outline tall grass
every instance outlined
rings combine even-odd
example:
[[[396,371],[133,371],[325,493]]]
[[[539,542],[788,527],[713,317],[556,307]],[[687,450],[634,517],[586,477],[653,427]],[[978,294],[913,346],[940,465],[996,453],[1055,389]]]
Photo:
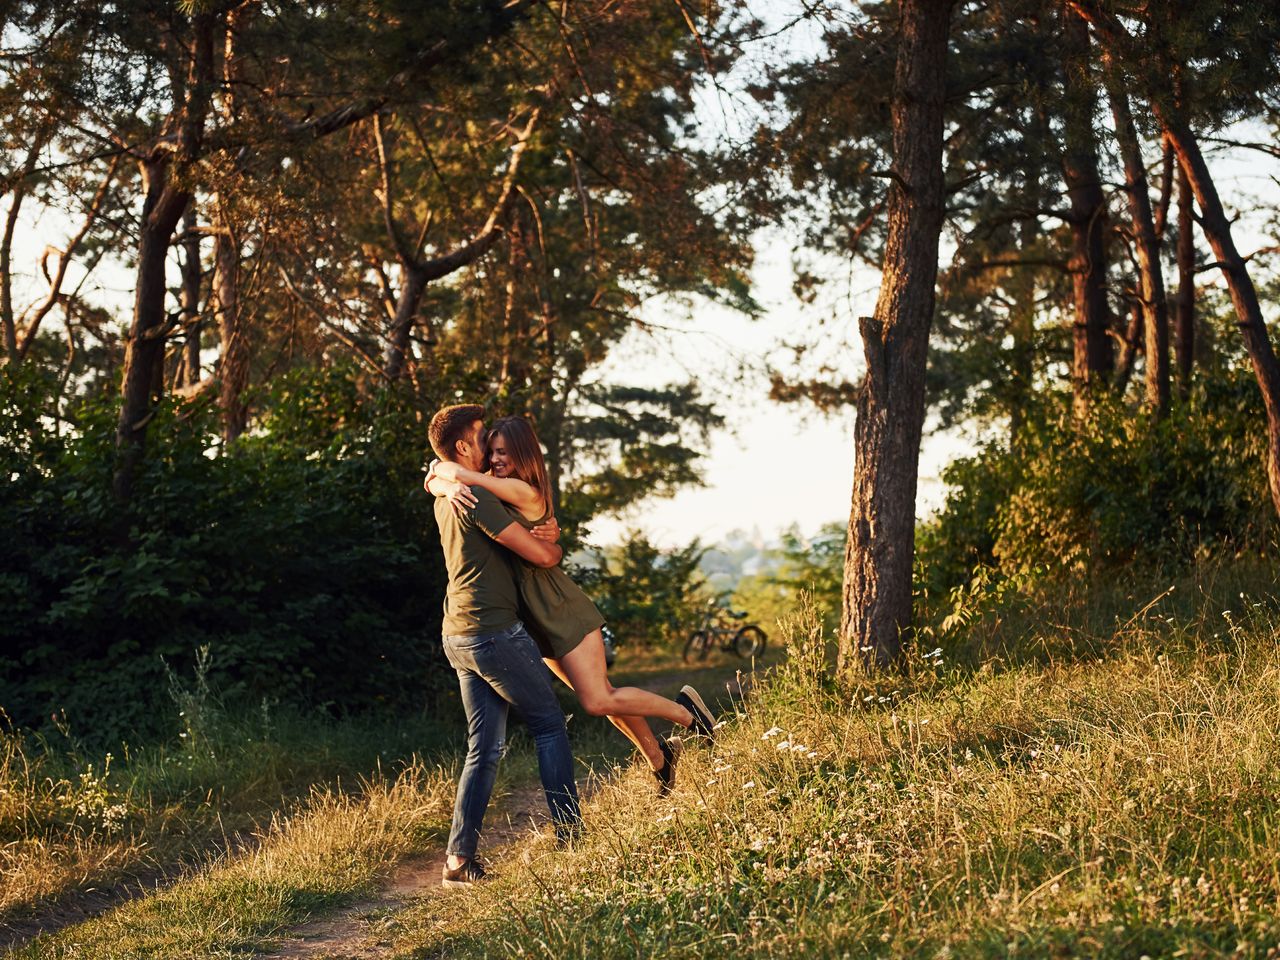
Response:
[[[538,841],[506,859],[491,886],[431,904],[406,919],[398,956],[1010,956],[1266,956],[1280,950],[1280,651],[1275,639],[1274,572],[1257,568],[1203,569],[1176,584],[1137,581],[1064,591],[974,619],[966,642],[979,646],[994,617],[1038,616],[1021,659],[1008,649],[984,665],[955,667],[954,658],[918,649],[915,669],[903,676],[836,687],[818,666],[827,644],[812,608],[787,624],[790,664],[759,685],[713,748],[686,755],[674,797],[657,803],[639,772],[606,785],[588,806],[589,835],[567,854]]]
[[[449,751],[458,728],[446,719],[427,717],[338,720],[291,711],[226,709],[209,690],[199,670],[190,685],[171,677],[178,723],[172,740],[138,748],[124,744],[105,754],[87,750],[65,726],[50,736],[0,729],[0,921],[22,920],[83,889],[103,889],[126,880],[151,882],[255,840],[252,835],[279,813],[287,814],[308,801],[313,789],[374,776],[384,766],[389,773]]]
[[[354,793],[318,789],[296,813],[274,817],[253,851],[217,863],[152,896],[123,905],[101,917],[55,935],[41,937],[8,956],[33,960],[56,958],[92,958],[96,960],[126,960],[139,957],[200,958],[245,955],[264,946],[317,911],[341,903],[371,889],[390,863],[406,852],[439,842],[452,804],[452,772],[413,763],[396,778],[378,777],[362,782]]]

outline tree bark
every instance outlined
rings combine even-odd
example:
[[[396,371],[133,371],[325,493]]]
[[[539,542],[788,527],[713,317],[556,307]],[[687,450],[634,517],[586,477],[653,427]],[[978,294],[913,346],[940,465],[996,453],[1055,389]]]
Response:
[[[478,260],[494,246],[504,233],[504,220],[516,195],[515,183],[525,149],[541,114],[541,108],[535,108],[513,147],[499,195],[483,226],[474,238],[446,254],[427,259],[421,258],[421,236],[416,248],[407,244],[395,219],[392,198],[391,170],[380,125],[376,119],[374,128],[380,165],[383,213],[387,234],[401,264],[402,283],[390,329],[384,364],[384,375],[389,382],[397,381],[403,373],[414,324],[426,285]]]
[[[183,246],[181,309],[182,323],[186,331],[186,339],[179,363],[180,371],[177,382],[183,387],[193,387],[200,382],[200,356],[202,325],[199,306],[202,276],[200,237],[197,231],[198,219],[194,204],[189,204],[183,219],[185,238]]]
[[[1010,308],[1009,329],[1011,340],[1010,438],[1016,442],[1020,436],[1034,392],[1035,362],[1035,328],[1039,269],[1029,264],[1016,268],[1010,282]],[[1040,169],[1035,158],[1028,157],[1024,174],[1025,203],[1028,210],[1036,210],[1045,205],[1042,198],[1043,187]],[[1022,256],[1027,256],[1038,246],[1041,230],[1039,215],[1033,215],[1017,221],[1018,248]],[[1031,109],[1027,122],[1041,138],[1047,136],[1043,112],[1037,109]]]
[[[1131,308],[1130,324],[1126,333],[1115,378],[1117,392],[1123,394],[1131,377],[1136,357],[1145,338],[1144,310],[1141,304],[1135,302]]]
[[[17,329],[12,298],[12,243],[16,225],[22,203],[25,197],[25,185],[20,183],[14,188],[6,218],[3,234],[0,238],[0,322],[3,326],[3,333],[6,355],[10,364],[16,364],[18,357]]]
[[[384,374],[388,381],[394,381],[400,378],[404,370],[413,328],[427,283],[427,276],[422,264],[415,260],[401,264],[401,281],[395,315],[392,322],[384,366]]]
[[[1063,14],[1063,61],[1066,102],[1062,163],[1071,211],[1072,252],[1069,267],[1072,276],[1074,309],[1072,383],[1075,415],[1083,418],[1089,411],[1091,393],[1109,381],[1114,363],[1113,345],[1109,336],[1110,320],[1106,287],[1107,261],[1107,208],[1098,169],[1096,140],[1093,123],[1096,106],[1095,86],[1089,73],[1090,44],[1087,24],[1077,18]]]
[[[858,659],[875,668],[890,665],[900,658],[904,631],[910,627],[918,459],[925,410],[924,381],[928,342],[935,301],[939,238],[944,214],[943,140],[944,76],[952,0],[902,0],[892,108],[893,170],[888,199],[888,229],[880,290],[874,316],[860,321],[867,371],[857,404],[855,435],[855,473],[845,558],[839,668],[851,667]]]
[[[1126,185],[1135,241],[1134,246],[1139,269],[1141,307],[1145,334],[1145,403],[1158,420],[1167,415],[1170,399],[1168,310],[1160,256],[1160,247],[1153,215],[1145,166],[1127,96],[1114,63],[1107,57],[1107,84],[1126,181]],[[1087,24],[1072,17],[1086,29]]]
[[[221,215],[219,228],[215,234],[214,249],[214,294],[216,301],[216,315],[220,340],[219,379],[219,401],[224,442],[233,442],[243,433],[247,425],[248,411],[243,399],[243,393],[248,381],[250,357],[247,332],[243,320],[239,292],[240,246],[231,226]]]
[[[165,301],[166,291],[166,260],[172,234],[190,198],[188,191],[169,182],[169,157],[163,155],[142,162],[142,175],[146,192],[138,248],[134,316],[127,336],[124,363],[121,410],[116,433],[117,461],[112,490],[118,501],[127,502],[131,499],[134,477],[145,451],[146,428],[153,414],[153,406],[161,391],[162,379],[157,379],[157,371],[163,361],[166,329]]]
[[[113,494],[120,503],[130,502],[137,469],[145,452],[146,429],[154,410],[153,404],[162,381],[162,366],[167,328],[165,310],[166,285],[165,268],[172,235],[192,196],[184,178],[174,178],[171,166],[175,159],[184,163],[194,160],[202,143],[206,118],[212,96],[214,13],[196,13],[192,18],[192,55],[183,103],[165,126],[176,132],[176,148],[171,147],[165,135],[140,165],[145,195],[139,231],[134,314],[127,338],[123,374],[121,407],[116,432],[117,461],[113,478]]]
[[[1195,337],[1195,255],[1193,194],[1186,170],[1179,166],[1177,178],[1177,237],[1176,256],[1178,283],[1174,314],[1176,320],[1175,351],[1179,397],[1184,401],[1189,397],[1194,361]]]
[[[1200,210],[1202,228],[1223,274],[1238,318],[1238,324],[1263,397],[1268,427],[1268,443],[1266,463],[1273,505],[1280,513],[1280,367],[1266,328],[1257,294],[1245,261],[1236,248],[1229,221],[1197,139],[1186,120],[1155,99],[1152,108],[1171,142],[1189,182]]]

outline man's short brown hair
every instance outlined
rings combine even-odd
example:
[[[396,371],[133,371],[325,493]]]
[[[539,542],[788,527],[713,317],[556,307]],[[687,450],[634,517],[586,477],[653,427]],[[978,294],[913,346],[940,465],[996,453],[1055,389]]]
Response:
[[[445,460],[454,460],[457,455],[456,442],[466,439],[476,421],[483,421],[485,414],[484,408],[477,404],[460,404],[442,408],[435,413],[429,425],[428,432],[429,441],[438,458]]]

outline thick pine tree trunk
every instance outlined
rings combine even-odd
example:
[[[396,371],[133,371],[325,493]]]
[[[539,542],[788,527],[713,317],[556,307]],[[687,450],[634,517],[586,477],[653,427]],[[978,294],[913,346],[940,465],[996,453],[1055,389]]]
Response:
[[[934,308],[939,239],[944,213],[943,136],[944,76],[952,0],[902,0],[892,110],[894,176],[889,187],[888,228],[880,290],[874,316],[860,321],[868,371],[858,400],[855,433],[855,472],[845,560],[839,662],[843,670],[860,658],[870,666],[885,667],[901,655],[903,632],[910,626],[918,459],[925,408],[924,381],[929,335]]]
[[[1160,245],[1156,232],[1145,167],[1127,96],[1115,71],[1112,67],[1108,72],[1108,87],[1126,179],[1126,188],[1133,225],[1135,251],[1139,269],[1141,303],[1145,336],[1145,403],[1158,419],[1167,415],[1170,399],[1169,370],[1169,334],[1168,311],[1160,257]]]
[[[1179,397],[1186,400],[1189,395],[1194,361],[1195,337],[1195,255],[1193,193],[1185,169],[1179,167],[1177,178],[1177,235],[1176,258],[1178,274],[1178,288],[1174,305],[1175,329],[1174,344]]]
[[[1095,86],[1089,72],[1090,44],[1087,24],[1075,16],[1063,15],[1063,69],[1067,103],[1064,128],[1063,170],[1071,211],[1072,254],[1068,265],[1072,276],[1074,312],[1072,382],[1076,416],[1088,414],[1091,394],[1110,380],[1114,363],[1106,285],[1107,263],[1106,241],[1108,222],[1106,202],[1098,170],[1097,145],[1092,119],[1096,110]]]
[[[1273,505],[1280,513],[1280,368],[1264,322],[1256,290],[1244,260],[1235,246],[1230,224],[1197,139],[1186,121],[1155,101],[1153,109],[1176,153],[1200,208],[1202,228],[1223,274],[1238,318],[1238,324],[1263,397],[1268,427],[1268,443],[1266,463]]]

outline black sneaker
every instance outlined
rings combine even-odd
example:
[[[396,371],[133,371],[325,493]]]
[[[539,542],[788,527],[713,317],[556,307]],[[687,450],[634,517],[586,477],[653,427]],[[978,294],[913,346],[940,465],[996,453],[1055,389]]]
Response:
[[[689,710],[693,717],[693,721],[689,729],[694,733],[712,740],[715,740],[715,721],[714,717],[696,690],[691,685],[684,685],[674,701]]]
[[[676,766],[683,747],[683,742],[679,737],[659,738],[659,745],[664,758],[663,766],[660,770],[652,771],[658,782],[658,792],[660,797],[667,797],[673,790],[676,780]]]
[[[450,869],[446,863],[443,868],[442,875],[442,887],[461,888],[468,887],[486,878],[486,872],[481,862],[474,857],[465,861],[455,869]]]

